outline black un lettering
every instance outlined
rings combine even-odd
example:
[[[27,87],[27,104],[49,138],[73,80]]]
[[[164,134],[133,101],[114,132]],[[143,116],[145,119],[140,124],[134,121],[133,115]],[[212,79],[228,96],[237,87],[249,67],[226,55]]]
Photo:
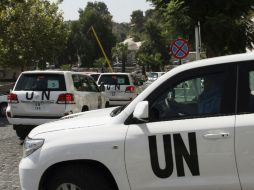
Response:
[[[198,157],[197,150],[196,135],[193,131],[192,133],[188,133],[189,148],[189,152],[187,149],[180,134],[173,134],[174,147],[175,153],[175,160],[176,164],[177,176],[180,177],[185,176],[184,165],[184,159],[190,171],[193,176],[196,176],[200,175]],[[172,135],[168,134],[167,135],[163,135],[163,140],[166,166],[162,169],[159,165],[156,136],[148,136],[151,162],[152,169],[155,175],[160,178],[167,178],[171,176],[173,172],[174,167],[171,140],[171,136]]]

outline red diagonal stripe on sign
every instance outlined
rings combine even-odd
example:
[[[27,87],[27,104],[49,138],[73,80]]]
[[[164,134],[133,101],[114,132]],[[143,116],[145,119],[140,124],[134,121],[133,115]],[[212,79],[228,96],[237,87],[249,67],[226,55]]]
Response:
[[[179,51],[181,51],[183,46],[185,45],[184,41],[183,44],[180,46],[178,46],[175,42],[175,44],[179,49],[176,51],[175,55],[177,55]],[[183,52],[185,52],[184,50]]]

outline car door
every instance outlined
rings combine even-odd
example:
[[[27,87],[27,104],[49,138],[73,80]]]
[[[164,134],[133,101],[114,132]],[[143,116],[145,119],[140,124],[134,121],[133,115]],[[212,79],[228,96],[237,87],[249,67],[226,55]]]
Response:
[[[103,107],[102,105],[103,103],[102,96],[100,91],[95,81],[90,77],[88,77],[88,81],[90,88],[90,92],[92,92],[93,96],[94,105],[94,109],[99,109]]]
[[[93,91],[90,85],[89,78],[90,77],[81,74],[77,74],[78,78],[78,84],[75,84],[76,88],[77,103],[81,106],[81,111],[85,111],[89,110],[96,109],[98,105],[98,98],[96,92]]]
[[[254,102],[254,64],[253,66],[254,61],[250,61],[243,63],[239,64],[239,74],[238,97],[238,107],[236,119],[236,127],[235,134],[236,138],[235,140],[236,158],[242,190],[252,190],[254,186],[254,145]]]
[[[149,103],[149,120],[141,122],[130,117],[126,122],[129,126],[125,146],[125,156],[127,173],[132,190],[182,190],[186,189],[191,190],[212,190],[216,189],[233,190],[241,190],[236,167],[234,147],[235,103],[235,83],[236,70],[234,65],[226,64],[228,65],[213,66],[186,71],[181,73],[165,82],[156,89],[147,99]],[[217,87],[212,86],[212,91],[216,91],[217,95],[212,93],[202,100],[208,82],[204,81],[208,78],[220,87],[217,92]],[[216,101],[210,98],[217,97]]]

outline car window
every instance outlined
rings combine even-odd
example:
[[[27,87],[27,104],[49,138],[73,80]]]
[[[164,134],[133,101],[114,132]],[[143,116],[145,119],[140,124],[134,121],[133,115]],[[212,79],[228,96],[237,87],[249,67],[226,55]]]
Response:
[[[87,77],[83,75],[79,75],[75,74],[76,75],[72,75],[74,87],[75,87],[75,90],[80,91],[91,91],[91,88]]]
[[[151,73],[150,72],[149,77],[154,78],[158,78],[158,73]]]
[[[100,80],[99,78],[99,83],[100,85],[103,81],[104,84],[111,85],[130,85],[130,83],[128,75],[101,75]]]
[[[180,118],[187,117],[197,117],[205,115],[211,116],[221,114],[222,112],[221,106],[222,98],[224,90],[225,82],[225,73],[215,73],[217,74],[202,75],[194,78],[190,78],[180,81],[173,85],[168,87],[163,93],[158,96],[152,104],[150,109],[151,117],[153,121],[162,120],[167,120]]]
[[[254,113],[254,68],[251,64],[245,63],[247,64],[242,64],[240,68],[239,88],[238,93],[239,91],[239,96],[238,113],[242,114],[243,113]]]
[[[99,90],[95,82],[92,78],[88,78],[88,82],[90,87],[90,91],[94,92],[98,92]]]
[[[55,91],[66,91],[66,86],[64,76],[63,74],[50,74],[41,73],[37,74],[22,74],[18,81],[16,86],[14,90],[17,91],[29,90],[30,91],[48,91],[46,90]]]

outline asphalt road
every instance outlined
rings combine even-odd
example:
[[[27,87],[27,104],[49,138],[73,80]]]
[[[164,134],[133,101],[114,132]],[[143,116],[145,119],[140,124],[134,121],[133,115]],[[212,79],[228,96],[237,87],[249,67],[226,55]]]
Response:
[[[6,119],[1,117],[0,118],[0,190],[21,190],[20,185],[18,171],[18,166],[22,156],[23,146],[22,148],[21,142],[17,137],[14,130],[13,130],[11,125],[9,125]]]

